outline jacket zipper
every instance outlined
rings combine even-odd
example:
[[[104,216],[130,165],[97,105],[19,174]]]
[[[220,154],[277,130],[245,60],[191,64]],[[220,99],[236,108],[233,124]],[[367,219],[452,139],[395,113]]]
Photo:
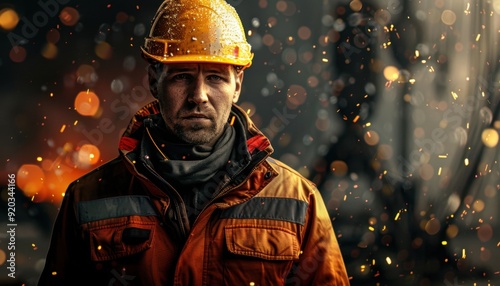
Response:
[[[263,158],[254,164],[254,165],[248,174],[239,184],[232,187],[228,187],[228,184],[233,180],[230,180],[225,184],[222,186],[221,191],[218,195],[211,199],[208,204],[206,204],[202,210],[200,212],[193,223],[193,227],[195,225],[201,215],[205,210],[208,207],[216,200],[220,198],[226,194],[242,185],[247,179],[247,178],[253,174],[253,173],[261,163],[262,162],[270,155],[266,154]],[[241,174],[245,169],[247,167],[243,168],[232,177],[235,178]]]
[[[174,208],[175,215],[174,213],[173,220],[176,222],[175,225],[178,225],[177,229],[181,232],[180,233],[184,239],[187,237],[187,231],[185,226],[182,220],[181,208],[178,202],[183,200],[181,199],[177,193],[170,191],[168,192],[171,193],[175,193],[172,195],[176,197],[172,200],[172,205]],[[169,188],[172,190],[175,190],[171,185],[160,176],[158,175],[156,171],[155,171],[146,164],[143,165],[152,173],[152,174]],[[168,209],[168,205],[165,204],[166,207],[164,211],[164,216]],[[169,216],[170,220],[171,219],[173,218]]]
[[[160,198],[160,202],[162,205],[162,215],[165,217],[168,207],[168,203],[167,202],[164,198]]]
[[[181,216],[181,211],[178,202],[182,198],[179,198],[178,194],[174,193],[175,198],[171,201],[177,215],[172,218],[176,221],[173,224],[179,235],[185,240],[187,236],[186,228],[181,219],[177,219]],[[168,192],[171,193],[174,188],[166,181],[162,178],[151,168],[148,165],[144,164],[145,167],[157,178],[169,188]],[[166,217],[168,208],[168,204],[164,199],[160,198],[160,201],[163,207],[162,213],[164,218]],[[132,165],[138,175],[144,179],[151,182],[147,177],[137,171],[135,164],[131,162],[129,158],[125,155],[126,160]],[[171,196],[172,198],[172,193]]]

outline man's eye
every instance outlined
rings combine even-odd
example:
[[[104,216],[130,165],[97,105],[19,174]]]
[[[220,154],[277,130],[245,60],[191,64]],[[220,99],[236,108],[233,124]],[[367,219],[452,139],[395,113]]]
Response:
[[[221,81],[224,79],[220,76],[216,75],[209,75],[207,78],[208,80],[213,81]]]
[[[183,81],[190,80],[191,76],[187,74],[177,74],[173,76],[172,75],[172,79],[176,81]]]

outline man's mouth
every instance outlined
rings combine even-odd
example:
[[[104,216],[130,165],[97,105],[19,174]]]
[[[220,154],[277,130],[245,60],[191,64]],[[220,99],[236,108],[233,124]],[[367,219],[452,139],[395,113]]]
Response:
[[[190,122],[205,122],[213,120],[211,118],[211,117],[205,114],[201,113],[192,113],[184,115],[181,118]]]
[[[208,119],[210,118],[206,115],[201,113],[193,113],[183,116],[183,118],[203,118]]]

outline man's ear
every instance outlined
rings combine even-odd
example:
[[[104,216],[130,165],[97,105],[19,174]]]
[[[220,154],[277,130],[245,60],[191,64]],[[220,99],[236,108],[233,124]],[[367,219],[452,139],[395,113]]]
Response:
[[[235,82],[236,86],[234,95],[233,96],[233,103],[236,103],[238,100],[241,93],[242,85],[244,76],[244,72],[242,71],[238,71],[235,77]]]
[[[157,68],[153,65],[152,64],[148,66],[148,73],[149,85],[150,91],[154,98],[158,99],[158,73]]]

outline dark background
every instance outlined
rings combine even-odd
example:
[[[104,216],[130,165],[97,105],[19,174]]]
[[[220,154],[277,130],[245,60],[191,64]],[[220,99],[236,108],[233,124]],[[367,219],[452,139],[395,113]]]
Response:
[[[499,61],[500,1],[379,1],[311,1],[229,0],[239,13],[255,55],[252,67],[246,71],[240,103],[260,128],[271,140],[276,150],[274,155],[316,183],[327,204],[353,285],[497,285],[500,271],[499,254],[498,212],[500,183],[498,133],[500,129],[499,108]],[[118,139],[133,113],[151,99],[144,84],[146,63],[141,59],[139,50],[159,1],[117,1],[41,0],[37,1],[1,1],[0,6],[0,114],[2,178],[0,244],[0,285],[8,283],[34,285],[43,267],[53,221],[67,185],[81,175],[116,156]],[[17,175],[16,202],[16,280],[7,277],[7,174]],[[74,100],[78,93],[87,90],[96,94],[101,102],[96,116],[82,116],[75,109]],[[83,144],[91,144],[99,150],[90,165],[81,161]],[[14,11],[20,21],[12,28],[5,28],[5,11]]]

